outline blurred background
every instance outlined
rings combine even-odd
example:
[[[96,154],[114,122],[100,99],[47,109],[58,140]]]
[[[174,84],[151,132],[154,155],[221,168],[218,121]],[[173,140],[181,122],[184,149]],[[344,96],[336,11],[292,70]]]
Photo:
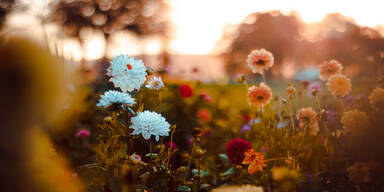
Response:
[[[146,64],[167,74],[169,79],[212,81],[233,80],[239,73],[248,73],[245,61],[247,55],[252,49],[264,48],[271,51],[275,57],[275,65],[269,73],[269,79],[280,80],[294,79],[301,80],[311,80],[317,78],[316,66],[325,60],[335,59],[343,63],[345,74],[353,78],[383,74],[384,48],[383,33],[384,35],[384,13],[381,9],[384,4],[382,0],[351,1],[345,0],[333,1],[279,0],[267,1],[245,0],[240,1],[202,0],[36,0],[0,0],[1,33],[16,35],[27,36],[47,47],[53,54],[62,56],[66,61],[68,69],[83,68],[90,73],[90,78],[97,78],[105,68],[104,59],[123,53],[141,57]]]

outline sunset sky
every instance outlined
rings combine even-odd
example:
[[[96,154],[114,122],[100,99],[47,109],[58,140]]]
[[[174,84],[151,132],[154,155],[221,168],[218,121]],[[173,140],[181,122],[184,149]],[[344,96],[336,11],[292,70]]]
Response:
[[[180,54],[211,54],[216,43],[221,37],[224,26],[238,23],[251,13],[272,10],[280,10],[284,13],[290,13],[292,10],[298,12],[302,20],[308,23],[313,22],[321,21],[326,14],[331,13],[338,12],[346,16],[351,17],[360,25],[375,27],[379,25],[384,26],[384,11],[382,11],[384,4],[384,0],[366,0],[362,1],[358,0],[353,1],[349,0],[324,0],[320,1],[300,0],[270,0],[266,1],[256,0],[169,0],[170,10],[169,14],[173,27],[173,39],[170,44],[170,52]],[[156,39],[146,39],[145,43],[141,43],[135,38],[125,33],[120,33],[115,36],[115,40],[109,51],[109,55],[113,55],[125,52],[131,54],[139,54],[143,52],[147,54],[156,54],[160,48],[160,42]],[[13,15],[10,19],[9,26],[17,29],[28,28],[33,37],[41,35],[41,30],[34,28],[38,21],[30,16],[42,10],[46,11],[43,5],[51,0],[22,0],[33,7],[31,11],[21,14]],[[76,42],[72,40],[66,40],[61,43],[65,55],[76,60],[80,59],[83,54],[88,59],[96,59],[103,55],[104,42],[100,40],[99,36],[97,35],[90,37],[86,53],[81,53],[81,50]],[[54,29],[47,28],[48,31],[54,31]]]

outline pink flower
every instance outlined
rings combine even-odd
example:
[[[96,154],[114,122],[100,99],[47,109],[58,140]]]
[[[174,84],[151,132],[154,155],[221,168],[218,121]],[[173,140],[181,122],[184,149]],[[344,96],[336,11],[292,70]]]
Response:
[[[307,93],[308,97],[314,98],[312,97],[314,97],[313,93],[314,94],[316,90],[317,93],[315,94],[319,94],[321,92],[322,88],[322,83],[319,81],[314,81],[316,82],[311,82],[308,86]]]
[[[90,131],[86,129],[79,129],[76,134],[76,137],[79,138],[85,138],[90,136]]]
[[[179,89],[180,93],[182,97],[187,98],[191,97],[193,95],[193,91],[191,87],[190,86],[186,84],[182,84]]]

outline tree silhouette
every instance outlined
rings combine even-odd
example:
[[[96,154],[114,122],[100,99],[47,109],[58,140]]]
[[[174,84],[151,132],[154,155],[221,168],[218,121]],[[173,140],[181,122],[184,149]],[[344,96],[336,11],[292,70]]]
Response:
[[[270,50],[275,55],[275,65],[271,72],[278,78],[283,70],[283,65],[289,63],[293,64],[296,69],[300,69],[304,67],[317,65],[321,63],[325,60],[335,59],[340,61],[344,67],[344,72],[352,76],[364,76],[381,75],[384,71],[384,38],[374,29],[357,25],[352,19],[336,13],[327,15],[322,22],[310,24],[303,23],[296,14],[285,15],[276,10],[271,12],[250,14],[236,29],[235,32],[230,32],[224,33],[222,38],[217,45],[224,45],[222,56],[225,60],[227,71],[234,78],[237,74],[247,72],[247,66],[245,61],[248,54],[254,49],[264,48]],[[230,43],[221,43],[226,41]]]
[[[167,6],[164,0],[57,0],[51,4],[51,12],[48,16],[48,20],[59,24],[62,28],[65,34],[70,37],[77,38],[82,45],[84,43],[81,34],[81,30],[92,29],[101,30],[104,35],[107,46],[110,41],[110,37],[112,33],[118,30],[126,30],[132,32],[138,36],[156,35],[165,36],[167,27],[167,18],[165,14]],[[107,48],[106,46],[105,55]]]

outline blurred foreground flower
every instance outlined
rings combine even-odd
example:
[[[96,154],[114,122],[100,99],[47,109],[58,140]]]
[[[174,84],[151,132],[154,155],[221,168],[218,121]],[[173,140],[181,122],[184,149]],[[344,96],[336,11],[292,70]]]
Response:
[[[247,100],[249,104],[249,105],[261,108],[265,106],[271,102],[272,96],[271,88],[266,85],[267,84],[262,83],[261,82],[259,87],[258,87],[254,85],[252,86],[248,89]]]
[[[373,90],[369,96],[369,101],[371,104],[373,108],[379,109],[383,109],[384,107],[384,89],[382,88],[377,88]]]
[[[296,170],[292,170],[287,167],[274,167],[272,170],[272,177],[275,181],[288,180],[297,180],[299,178],[299,174]]]
[[[142,134],[143,138],[147,140],[153,135],[155,136],[156,141],[159,141],[159,136],[168,136],[169,134],[170,128],[169,130],[170,125],[166,120],[166,119],[159,114],[155,112],[148,111],[144,111],[142,112],[138,112],[136,116],[131,119],[131,124],[130,128],[134,130],[131,135],[137,135]]]
[[[113,58],[111,64],[107,70],[107,75],[111,77],[110,80],[114,85],[116,87],[120,87],[123,92],[132,91],[136,89],[140,89],[144,82],[146,81],[147,69],[142,61],[143,60],[135,60],[134,57],[130,57],[126,55],[121,54]]]
[[[338,61],[334,60],[329,60],[331,61],[325,61],[320,65],[319,66],[320,79],[324,81],[326,81],[332,76],[337,74],[341,74],[343,66],[342,68],[342,66]]]
[[[349,179],[353,182],[358,184],[363,183],[367,183],[371,182],[372,178],[370,176],[370,168],[368,164],[367,163],[363,163],[357,162],[351,166],[347,168],[348,174]]]
[[[298,121],[299,119],[299,127],[302,128],[309,128],[309,130],[308,130],[311,135],[315,135],[318,133],[319,129],[318,124],[317,113],[310,107],[306,108],[301,108],[298,113],[297,116]]]
[[[212,190],[212,192],[263,192],[263,188],[261,187],[250,185],[243,185],[241,186],[226,186],[218,188]]]
[[[350,79],[346,77],[347,76],[341,74],[337,74],[329,78],[328,82],[327,83],[328,88],[332,93],[334,95],[339,97],[343,97],[349,92],[350,92],[352,85]]]
[[[264,160],[264,155],[258,152],[257,152],[253,149],[249,149],[244,152],[244,155],[245,157],[242,163],[243,164],[249,164],[248,169],[249,175],[258,171],[262,171],[266,164],[265,165],[266,160]]]
[[[161,77],[157,77],[153,76],[148,82],[146,86],[144,86],[150,89],[159,90],[164,86],[164,84],[162,81],[162,78]]]
[[[341,119],[341,123],[342,121],[344,131],[350,133],[354,136],[359,136],[363,135],[367,128],[369,130],[370,122],[369,118],[365,112],[361,112],[355,109],[354,110],[348,111],[343,113],[343,115]]]
[[[190,86],[186,84],[182,84],[179,89],[180,93],[181,96],[185,98],[189,98],[190,97],[193,95],[193,91],[191,87]]]
[[[238,139],[233,139],[226,144],[227,155],[229,160],[232,164],[241,165],[241,163],[243,162],[245,155],[244,157],[244,152],[247,150],[252,148],[252,146],[248,141],[243,139],[237,138]]]
[[[130,96],[130,94],[113,90],[112,90],[105,92],[102,96],[101,94],[101,98],[97,104],[97,106],[102,107],[108,107],[113,104],[122,104],[126,105],[131,106],[135,104],[135,99]]]
[[[253,73],[258,73],[263,74],[264,72],[264,70],[268,70],[269,68],[273,66],[274,62],[274,58],[272,53],[264,49],[259,49],[261,50],[253,50],[248,56],[247,61],[248,65],[251,69]]]

